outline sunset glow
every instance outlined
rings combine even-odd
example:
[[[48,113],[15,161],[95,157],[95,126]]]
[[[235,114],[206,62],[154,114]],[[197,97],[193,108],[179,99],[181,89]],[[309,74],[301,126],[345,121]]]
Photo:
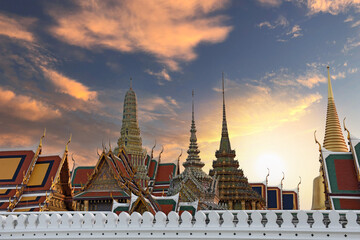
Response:
[[[311,209],[312,182],[319,172],[319,153],[313,134],[316,129],[320,144],[324,138],[327,96],[327,71],[325,66],[330,65],[335,100],[340,122],[347,116],[347,127],[353,135],[360,136],[358,102],[360,67],[360,4],[358,0],[315,0],[301,1],[267,0],[219,1],[215,0],[169,1],[165,0],[101,1],[52,1],[0,1],[0,149],[33,149],[46,127],[47,133],[43,146],[43,154],[58,154],[62,152],[70,134],[74,137],[69,147],[77,165],[95,165],[102,144],[116,146],[120,133],[125,93],[130,87],[130,78],[137,97],[139,125],[143,144],[149,154],[155,142],[154,157],[158,157],[163,145],[162,162],[175,162],[182,150],[181,162],[186,161],[191,120],[191,91],[195,91],[195,119],[201,160],[205,163],[204,171],[211,169],[221,134],[222,111],[221,72],[225,77],[225,96],[227,121],[231,146],[249,182],[263,182],[270,169],[269,183],[279,185],[284,172],[285,176],[284,185],[285,189],[295,189],[301,176],[300,195],[302,209]]]

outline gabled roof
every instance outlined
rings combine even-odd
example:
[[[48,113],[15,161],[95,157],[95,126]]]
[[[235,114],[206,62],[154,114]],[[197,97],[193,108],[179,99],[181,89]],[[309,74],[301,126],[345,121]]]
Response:
[[[94,170],[95,166],[80,166],[76,168],[75,168],[73,176],[71,182],[73,187],[80,188],[81,188],[81,185],[84,185],[88,180],[88,178]]]
[[[33,151],[0,151],[0,166],[1,164],[0,173],[0,186],[9,185],[18,185],[22,184],[23,179],[24,175],[27,171],[35,154]]]

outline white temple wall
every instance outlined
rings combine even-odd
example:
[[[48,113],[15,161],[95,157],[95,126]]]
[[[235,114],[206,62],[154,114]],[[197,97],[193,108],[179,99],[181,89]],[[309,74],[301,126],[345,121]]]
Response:
[[[118,215],[108,212],[50,212],[28,213],[0,213],[0,239],[360,239],[360,227],[358,219],[360,215],[360,211],[199,211],[193,218],[189,212],[184,212],[180,217],[176,212],[172,212],[167,216],[160,211],[154,216],[148,212],[141,215],[136,212],[131,215],[124,212]]]

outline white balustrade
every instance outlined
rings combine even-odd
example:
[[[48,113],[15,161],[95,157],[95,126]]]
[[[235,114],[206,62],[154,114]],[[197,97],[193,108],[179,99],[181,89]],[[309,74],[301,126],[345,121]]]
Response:
[[[359,223],[360,211],[262,211],[199,211],[194,216],[185,211],[180,217],[177,212],[170,212],[167,217],[163,212],[158,212],[154,215],[148,211],[141,215],[137,212],[130,214],[123,212],[118,216],[111,212],[69,212],[5,213],[0,214],[0,239],[93,239],[221,239],[330,239],[360,239],[360,227]]]

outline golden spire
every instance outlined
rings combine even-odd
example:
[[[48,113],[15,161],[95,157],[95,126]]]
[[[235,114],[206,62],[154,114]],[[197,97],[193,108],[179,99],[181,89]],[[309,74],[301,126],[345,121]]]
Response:
[[[348,152],[348,149],[343,136],[338,116],[336,109],[334,98],[331,82],[329,70],[329,66],[327,67],[328,73],[328,104],[327,109],[326,126],[325,133],[324,142],[323,146],[328,150],[335,152]]]

